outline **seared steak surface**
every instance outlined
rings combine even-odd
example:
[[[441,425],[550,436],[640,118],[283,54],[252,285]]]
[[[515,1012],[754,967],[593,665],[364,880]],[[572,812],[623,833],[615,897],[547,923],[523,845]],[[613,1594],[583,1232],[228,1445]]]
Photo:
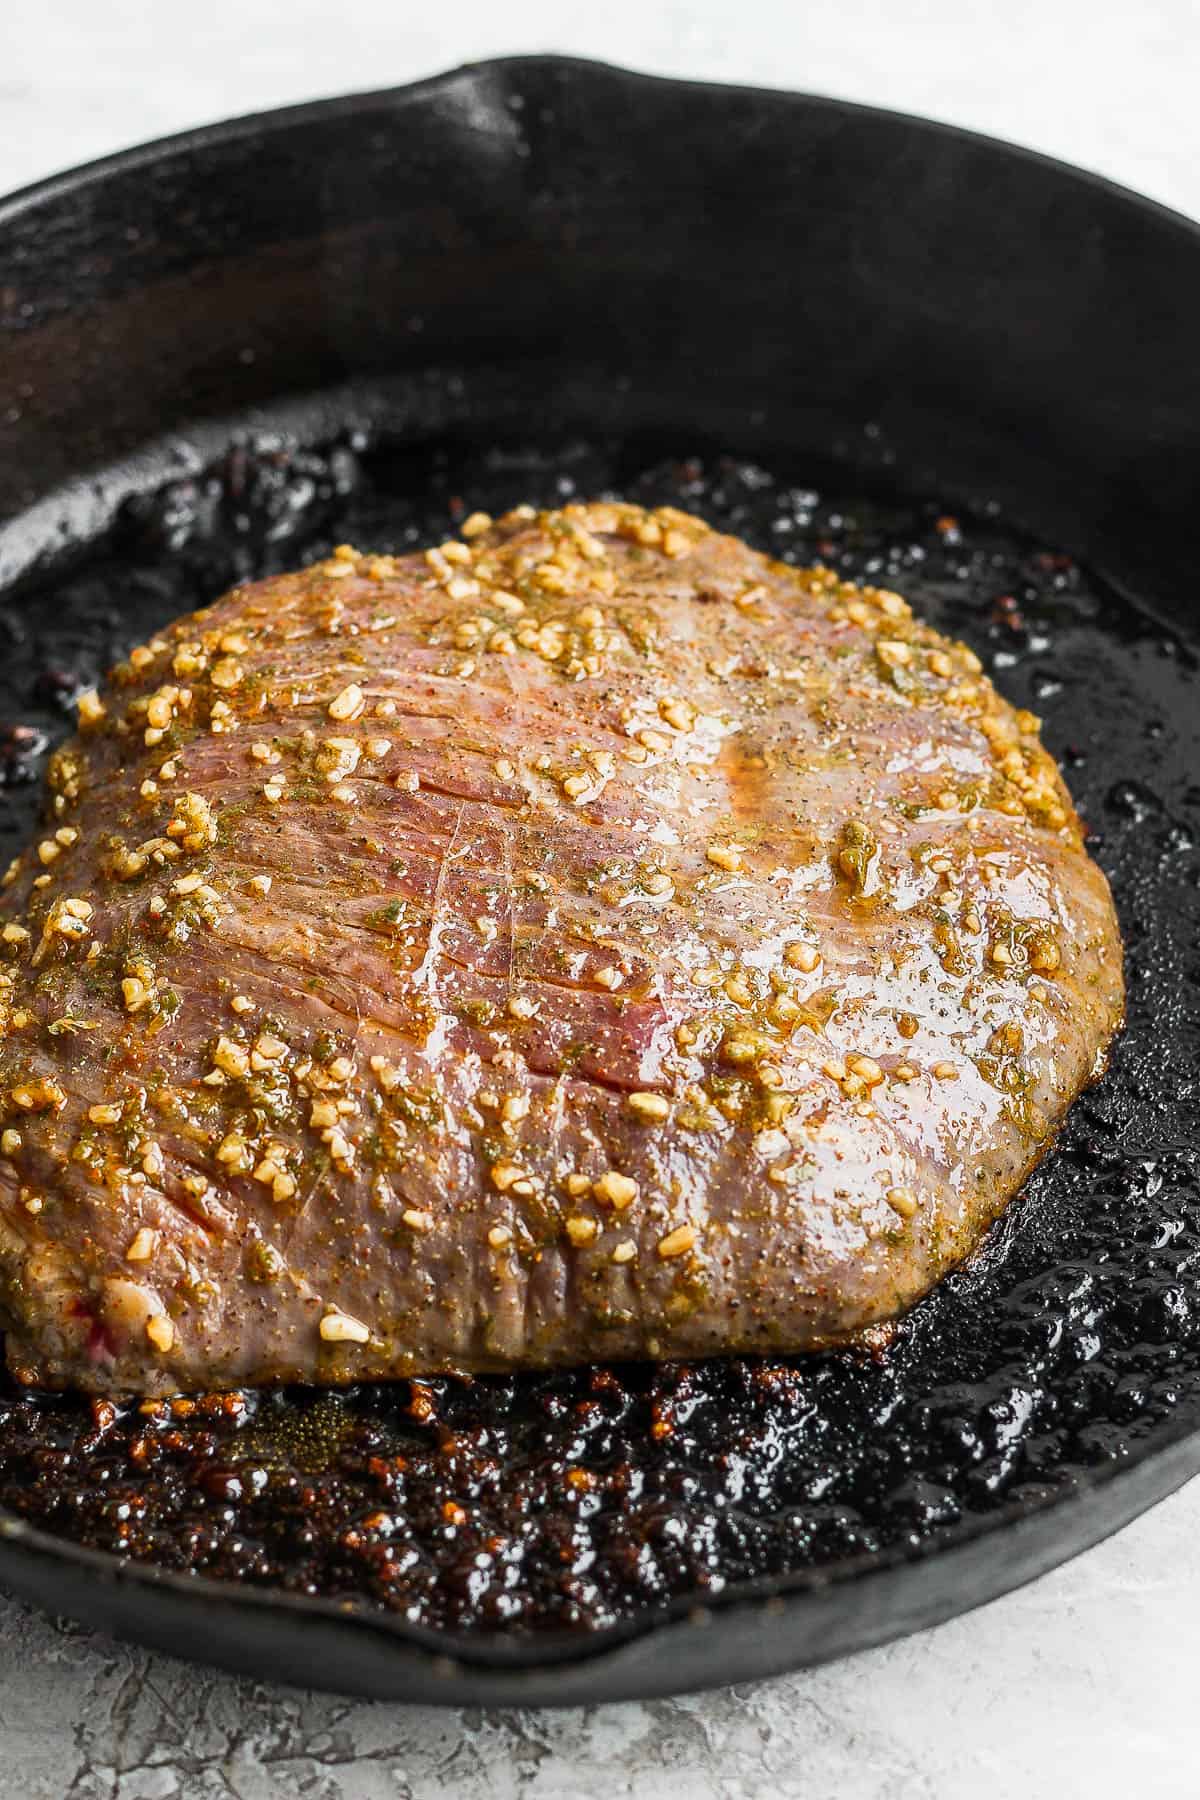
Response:
[[[773,562],[679,512],[600,504],[469,520],[462,541],[401,559],[342,552],[304,572],[243,587],[140,647],[81,708],[80,735],[54,756],[46,833],[10,873],[0,934],[5,1027],[0,1054],[0,1293],[10,1366],[21,1381],[148,1394],[292,1379],[334,1383],[445,1368],[497,1369],[626,1357],[793,1350],[833,1343],[903,1310],[969,1252],[1045,1150],[1074,1095],[1096,1074],[1122,1013],[1121,949],[1110,897],[1033,717],[1007,706],[969,652],[914,621],[902,597]]]

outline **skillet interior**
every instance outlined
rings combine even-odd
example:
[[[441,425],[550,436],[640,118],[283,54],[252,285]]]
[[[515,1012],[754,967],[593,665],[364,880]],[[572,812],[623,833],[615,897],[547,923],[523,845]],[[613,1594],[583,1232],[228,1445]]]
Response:
[[[1196,378],[1157,296],[1164,273],[1197,286],[1200,254],[1188,228],[1111,189],[990,144],[829,103],[679,87],[578,66],[536,61],[468,72],[414,91],[219,132],[16,204],[3,241],[8,329],[0,344],[22,452],[0,462],[10,573],[40,555],[9,604],[5,721],[50,733],[66,692],[127,635],[224,584],[229,556],[253,570],[295,561],[327,531],[385,545],[406,525],[437,528],[457,493],[483,504],[549,491],[558,478],[631,492],[659,455],[721,446],[758,456],[780,479],[661,470],[647,479],[739,529],[790,554],[882,558],[891,580],[991,656],[1006,692],[1043,712],[1114,881],[1131,947],[1132,1023],[1110,1078],[1077,1109],[1064,1146],[980,1262],[919,1308],[884,1366],[835,1359],[769,1378],[745,1366],[627,1381],[629,1406],[589,1393],[587,1377],[436,1396],[442,1425],[498,1446],[511,1492],[520,1461],[504,1423],[549,1433],[552,1450],[602,1464],[616,1440],[651,1479],[635,1533],[590,1572],[571,1565],[539,1619],[498,1611],[460,1543],[409,1635],[465,1658],[445,1698],[660,1691],[820,1658],[983,1598],[1108,1530],[1200,1461],[1185,1437],[1200,1416],[1200,1317],[1192,1075],[1197,1044],[1196,746],[1186,581],[1194,527]],[[365,458],[366,479],[340,502],[320,489],[354,486],[356,459],[241,463],[242,500],[211,506],[210,530],[189,525],[190,490],[137,505],[81,565],[45,566],[60,520],[72,550],[101,531],[123,488],[161,484],[177,445],[128,460],[163,418],[196,420],[188,444],[221,443],[234,416],[306,393],[289,419],[309,439],[352,423],[409,451]],[[178,1649],[183,1604],[168,1584],[76,1587],[86,1556],[49,1553],[18,1528],[3,1559],[14,1584]],[[433,1666],[368,1629],[319,1669],[293,1643],[291,1608],[261,1597],[253,1606],[277,1670],[368,1691],[424,1691]],[[704,1595],[767,1588],[795,1590],[768,1633],[742,1610],[657,1660],[630,1636]],[[247,1609],[211,1590],[187,1609],[217,1623],[195,1651],[264,1668]],[[970,495],[1004,507],[1104,573],[1087,576],[981,515],[956,539],[937,517]],[[10,739],[4,828],[25,830],[39,740]],[[11,1499],[24,1511],[42,1443],[20,1446],[30,1420],[13,1404],[4,1434]],[[540,1567],[560,1542],[586,1564],[594,1529],[559,1502],[530,1551]],[[43,1476],[83,1517],[103,1446]],[[348,1555],[320,1591],[361,1595],[365,1562]],[[1051,230],[1076,253],[1065,273],[1030,261]],[[514,1645],[495,1630],[530,1623],[590,1629]],[[353,1410],[366,1429],[400,1410],[395,1396],[364,1395]],[[939,505],[865,505],[864,493],[931,493]],[[721,1457],[724,1518],[703,1519]],[[400,1419],[420,1457],[438,1432]],[[676,1436],[650,1439],[654,1403]],[[913,1571],[903,1558],[934,1547],[937,1561]],[[525,460],[479,454],[501,438]],[[199,1509],[220,1512],[219,1473]]]

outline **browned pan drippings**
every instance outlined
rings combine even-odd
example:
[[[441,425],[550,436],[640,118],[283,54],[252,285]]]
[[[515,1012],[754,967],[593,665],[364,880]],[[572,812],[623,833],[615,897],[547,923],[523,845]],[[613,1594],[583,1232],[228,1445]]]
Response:
[[[885,1351],[773,1363],[741,1360],[361,1387],[338,1397],[301,1392],[119,1407],[8,1392],[0,1438],[0,1504],[56,1533],[157,1564],[383,1606],[421,1623],[467,1633],[611,1625],[760,1576],[838,1564],[889,1545],[925,1545],[948,1527],[1065,1489],[1200,1393],[1200,1327],[1187,1278],[1200,1246],[1190,1147],[1189,1084],[1200,1037],[1195,932],[1196,729],[1183,690],[1193,676],[1189,652],[1070,559],[944,503],[845,498],[847,481],[824,492],[724,459],[668,463],[618,448],[390,456],[358,445],[319,456],[240,446],[211,474],[177,483],[128,512],[118,542],[91,549],[77,570],[5,610],[5,850],[28,836],[44,746],[65,732],[70,700],[135,640],[238,580],[303,563],[346,539],[387,552],[431,541],[460,523],[465,510],[615,491],[637,503],[677,505],[798,564],[823,559],[842,574],[902,592],[937,629],[968,640],[1007,697],[1041,715],[1114,890],[1130,956],[1130,1020],[1109,1075],[1075,1107],[1060,1144],[978,1260],[919,1305]]]

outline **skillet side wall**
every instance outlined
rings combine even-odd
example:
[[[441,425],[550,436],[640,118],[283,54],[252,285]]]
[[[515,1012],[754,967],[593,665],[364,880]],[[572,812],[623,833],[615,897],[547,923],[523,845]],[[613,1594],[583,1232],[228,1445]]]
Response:
[[[1090,177],[970,135],[828,100],[660,81],[555,58],[482,65],[415,88],[212,128],[17,197],[0,216],[0,390],[9,412],[0,448],[0,518],[9,519],[97,469],[107,477],[0,534],[0,573],[54,548],[67,514],[92,526],[137,470],[119,466],[150,439],[310,396],[309,418],[382,424],[404,436],[538,421],[541,431],[651,428],[755,450],[839,451],[849,463],[896,460],[910,481],[986,496],[1170,605],[1184,605],[1200,541],[1193,500],[1200,476],[1200,378],[1192,322],[1200,292],[1196,233],[1186,222]],[[1116,522],[1143,519],[1136,543]]]

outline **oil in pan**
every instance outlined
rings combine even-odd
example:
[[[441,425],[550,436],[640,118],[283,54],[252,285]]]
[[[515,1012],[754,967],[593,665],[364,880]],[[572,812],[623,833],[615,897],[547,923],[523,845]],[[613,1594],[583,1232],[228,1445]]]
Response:
[[[342,540],[389,552],[436,540],[471,510],[606,494],[692,509],[773,554],[898,588],[934,626],[971,642],[1008,698],[1041,714],[1115,893],[1129,952],[1129,1021],[1108,1076],[1076,1104],[1060,1143],[973,1262],[923,1302],[878,1353],[651,1367],[615,1366],[515,1378],[437,1379],[328,1393],[220,1395],[123,1407],[5,1389],[0,1394],[0,1505],[50,1532],[138,1560],[340,1600],[460,1634],[597,1631],[761,1577],[860,1561],[898,1546],[916,1551],[993,1514],[1060,1495],[1200,1396],[1200,1208],[1191,1149],[1197,1122],[1193,1072],[1200,1054],[1200,951],[1197,940],[1200,722],[1188,700],[1194,653],[1092,573],[994,517],[933,499],[858,492],[834,468],[765,469],[718,455],[680,458],[680,446],[604,444],[396,449],[352,439],[314,452],[275,441],[238,441],[212,469],[178,479],[127,507],[116,533],[0,609],[0,853],[7,855],[30,831],[44,751],[69,728],[73,697],[155,625],[212,599],[235,581],[303,564]]]

